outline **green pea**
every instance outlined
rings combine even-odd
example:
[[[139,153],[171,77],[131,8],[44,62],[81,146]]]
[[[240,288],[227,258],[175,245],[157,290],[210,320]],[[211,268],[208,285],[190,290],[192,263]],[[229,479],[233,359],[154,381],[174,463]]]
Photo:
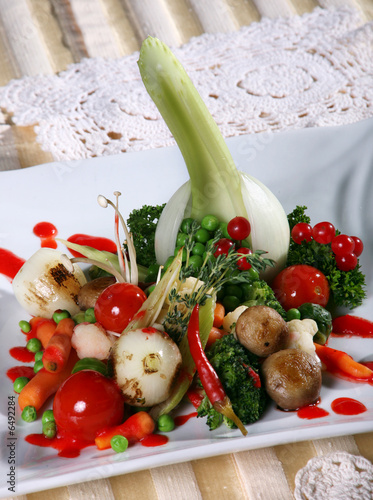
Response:
[[[169,266],[170,266],[174,259],[174,256],[170,256],[166,261],[164,265],[164,271],[166,271]]]
[[[203,255],[205,252],[205,245],[201,243],[197,242],[193,246],[191,254],[196,255],[203,256]]]
[[[196,231],[194,238],[196,242],[199,242],[204,244],[208,242],[210,240],[211,236],[211,234],[206,229],[202,229],[202,228]]]
[[[148,269],[147,274],[145,278],[145,282],[148,283],[155,282],[157,279],[159,269],[159,265],[157,264],[152,264]]]
[[[227,295],[223,298],[222,302],[227,312],[230,312],[236,309],[241,303],[240,299],[239,299],[235,296],[231,295]]]
[[[116,435],[111,438],[111,439],[110,443],[113,450],[117,453],[121,453],[125,451],[128,447],[128,442],[127,438],[121,435]]]
[[[31,330],[31,326],[29,322],[25,320],[21,320],[20,322],[19,320],[19,326],[24,333],[29,333]]]
[[[226,295],[231,296],[229,295],[237,297],[238,299],[242,299],[243,295],[243,292],[240,286],[236,285],[228,285],[225,291]]]
[[[220,222],[219,224],[219,228],[221,231],[224,238],[232,239],[228,232],[227,227],[227,223],[223,222]]]
[[[187,252],[185,248],[183,248],[182,253],[182,261],[185,262],[187,257]],[[174,252],[174,256],[176,256],[181,247],[176,247]]]
[[[240,275],[240,271],[236,269],[236,270],[230,272],[229,275],[229,281],[227,281],[227,285],[234,285],[236,284],[234,278]]]
[[[293,309],[289,309],[286,313],[286,317],[287,321],[290,321],[296,319],[301,319],[301,315],[300,311],[296,308],[291,308]]]
[[[28,351],[35,353],[41,350],[42,348],[42,344],[40,340],[36,338],[32,338],[27,342],[26,347]]]
[[[79,324],[85,322],[85,313],[84,311],[80,311],[80,312],[73,316],[73,319],[76,324]]]
[[[250,278],[254,281],[258,280],[259,279],[259,275],[258,270],[257,272],[254,268],[250,268],[248,271]]]
[[[57,324],[63,319],[72,317],[71,316],[70,314],[67,310],[63,310],[59,309],[55,311],[52,317],[56,324]]]
[[[159,431],[164,432],[168,432],[172,431],[175,427],[175,423],[173,418],[169,415],[168,414],[164,414],[159,417],[157,421],[157,424]]]
[[[45,351],[39,351],[35,353],[35,362],[40,361],[42,359],[44,352]]]
[[[44,411],[42,417],[42,423],[43,425],[48,422],[54,422],[55,420],[53,412],[54,411],[50,409]]]
[[[94,312],[94,308],[92,307],[93,308],[88,308],[85,312],[85,321],[91,323],[95,323],[96,321],[95,315]]]
[[[179,232],[177,236],[176,242],[176,246],[179,247],[184,246],[188,237],[188,235],[187,234],[183,232]]]
[[[38,371],[39,371],[44,367],[43,362],[42,360],[39,360],[34,363],[34,368],[33,366],[34,373],[38,373]]]
[[[151,292],[152,293],[154,290],[156,285],[154,284],[146,288],[145,292],[147,296],[149,296]]]
[[[201,256],[197,255],[192,255],[189,259],[189,265],[196,271],[200,269],[203,263],[203,260]]]
[[[180,228],[182,232],[187,234],[190,232],[192,224],[193,224],[194,220],[193,218],[187,218],[182,221]]]
[[[22,376],[15,379],[13,386],[14,391],[18,393],[20,393],[25,386],[29,381],[30,380],[26,377]]]
[[[51,439],[55,437],[57,430],[56,423],[53,421],[48,421],[42,425],[42,431],[45,436],[49,439]]]
[[[212,215],[207,215],[202,219],[201,224],[202,228],[212,232],[216,231],[219,227],[219,220],[216,216]]]
[[[26,422],[31,422],[35,421],[37,417],[37,413],[35,407],[31,406],[26,406],[23,410],[21,415],[22,419]]]

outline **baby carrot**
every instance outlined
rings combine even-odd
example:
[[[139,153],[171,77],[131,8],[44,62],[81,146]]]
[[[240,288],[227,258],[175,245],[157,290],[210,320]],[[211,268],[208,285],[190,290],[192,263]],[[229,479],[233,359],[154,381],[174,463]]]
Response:
[[[100,432],[95,439],[95,443],[98,449],[107,449],[111,447],[110,441],[114,436],[119,435],[126,437],[129,443],[139,441],[152,433],[155,428],[155,423],[151,416],[146,411],[139,411],[128,418],[124,423],[114,427],[109,428]]]
[[[35,376],[26,384],[19,395],[18,400],[19,405],[22,411],[27,406],[33,406],[37,411],[42,407],[49,397],[53,395],[64,381],[71,375],[71,372],[76,363],[79,359],[74,349],[72,348],[68,361],[63,370],[58,373],[50,373],[43,368],[37,372]]]
[[[322,362],[331,373],[340,373],[343,375],[348,376],[354,379],[362,381],[373,381],[373,371],[366,366],[355,361],[351,356],[344,352],[329,347],[325,345],[320,345],[315,342],[316,353]]]
[[[68,360],[71,348],[71,339],[75,324],[74,320],[70,318],[63,318],[57,325],[54,334],[50,339],[46,347],[42,358],[44,367],[48,372],[59,373],[64,367]]]
[[[223,336],[228,333],[226,332],[225,331],[220,329],[213,326],[210,331],[208,339],[206,345],[206,349],[207,349],[217,340],[223,337]]]
[[[37,323],[35,327],[36,329],[36,336],[41,342],[44,349],[48,344],[55,331],[56,327],[56,323],[53,320],[49,319],[43,319],[43,320]]]
[[[213,327],[220,328],[223,324],[223,322],[225,314],[225,310],[224,306],[221,303],[217,302],[214,311]]]

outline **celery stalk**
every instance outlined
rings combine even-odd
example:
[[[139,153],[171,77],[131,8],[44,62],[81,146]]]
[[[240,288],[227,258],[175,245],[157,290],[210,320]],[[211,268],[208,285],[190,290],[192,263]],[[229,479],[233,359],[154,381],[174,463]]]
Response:
[[[230,153],[217,125],[183,67],[168,47],[156,38],[148,37],[142,44],[138,64],[143,83],[174,137],[184,158],[191,181],[192,198],[191,217],[200,220],[207,213],[215,214],[220,220],[228,221],[238,215],[248,217],[242,197],[240,177]]]

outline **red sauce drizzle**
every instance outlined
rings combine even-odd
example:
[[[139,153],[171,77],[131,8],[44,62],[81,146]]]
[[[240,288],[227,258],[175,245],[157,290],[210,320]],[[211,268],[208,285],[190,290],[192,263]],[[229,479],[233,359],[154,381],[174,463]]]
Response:
[[[89,442],[72,438],[58,433],[56,437],[52,438],[48,438],[43,434],[31,434],[26,436],[25,440],[30,444],[42,447],[49,447],[58,450],[58,456],[66,458],[74,458],[80,455],[80,451],[86,447],[94,445],[94,442]]]
[[[193,389],[189,389],[187,393],[187,396],[190,402],[191,402],[195,409],[198,409],[202,401],[204,396],[202,395],[200,391]]]
[[[0,247],[0,274],[4,275],[11,281],[12,281],[22,266],[25,262],[25,260],[19,257],[10,251]]]
[[[26,377],[30,379],[34,377],[35,373],[34,372],[33,367],[27,366],[16,366],[7,370],[7,375],[9,379],[13,382],[19,377]]]
[[[373,371],[373,361],[369,361],[365,362],[361,362],[361,364],[367,367]]]
[[[358,336],[364,338],[373,338],[373,322],[363,318],[351,315],[346,315],[335,318],[333,321],[333,336],[343,336],[347,337]]]
[[[56,227],[52,223],[48,222],[40,222],[33,227],[33,232],[36,236],[40,238],[41,242],[41,248],[48,248],[57,249],[57,244],[55,238],[58,232]]]
[[[9,354],[15,359],[18,361],[26,363],[33,362],[35,358],[35,354],[34,353],[29,351],[26,347],[22,347],[18,346],[14,347],[9,350]]]
[[[113,253],[117,253],[117,248],[115,242],[109,239],[104,237],[100,237],[92,236],[84,234],[75,234],[67,238],[69,242],[92,247],[98,250],[107,251]],[[80,253],[70,249],[69,250],[73,256],[78,257],[84,257]]]
[[[175,425],[178,426],[184,425],[187,422],[192,418],[197,417],[198,413],[196,412],[192,412],[192,413],[185,415],[178,416],[174,418]]]
[[[167,436],[159,434],[151,434],[146,437],[140,441],[141,445],[145,447],[155,447],[164,445],[168,443],[169,439]]]
[[[364,404],[352,398],[342,397],[343,398],[338,398],[333,401],[331,405],[332,410],[336,413],[340,415],[357,415],[365,412],[367,409]]]
[[[312,419],[325,417],[329,415],[329,412],[315,405],[311,405],[299,409],[298,411],[297,409],[297,416],[302,419]]]

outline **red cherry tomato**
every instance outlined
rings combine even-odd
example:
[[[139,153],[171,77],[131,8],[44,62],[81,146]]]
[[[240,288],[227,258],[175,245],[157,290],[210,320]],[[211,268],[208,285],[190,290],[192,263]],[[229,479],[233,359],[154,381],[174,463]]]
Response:
[[[272,288],[277,298],[284,308],[286,310],[297,308],[302,304],[308,302],[318,304],[325,307],[328,302],[330,291],[327,279],[323,273],[312,266],[300,264],[291,266],[286,268],[277,275],[272,284]]]
[[[303,241],[309,242],[312,238],[312,226],[306,223],[304,223],[300,222],[295,225],[292,230],[291,233],[292,238],[295,243],[299,244]]]
[[[313,227],[313,233],[312,235],[314,240],[319,243],[323,244],[327,244],[331,242],[335,235],[335,227],[329,222],[320,222]]]
[[[227,238],[222,238],[216,243],[215,247],[214,256],[217,257],[223,254],[227,255],[229,251],[230,248],[234,246],[234,242],[231,240]]]
[[[124,330],[146,299],[146,294],[137,286],[127,283],[115,283],[108,287],[101,293],[96,302],[94,310],[96,320],[107,330],[120,333]]]
[[[230,220],[227,226],[228,233],[234,240],[241,241],[245,239],[249,236],[251,231],[251,227],[250,223],[246,218],[241,216],[237,216]]]
[[[69,377],[60,387],[55,396],[53,406],[53,412],[58,430],[69,436],[87,441],[93,441],[97,433],[106,427],[118,425],[123,422],[124,414],[124,399],[117,385],[112,380],[93,370],[82,370]]]
[[[357,263],[357,258],[355,254],[353,253],[347,253],[349,254],[340,255],[336,255],[335,258],[336,264],[339,270],[347,272],[352,270],[356,267]]]
[[[340,234],[334,238],[331,243],[331,248],[333,252],[336,256],[338,255],[340,256],[352,253],[353,252],[355,247],[355,243],[353,239],[347,235],[343,234]]]
[[[249,270],[252,266],[246,259],[246,257],[241,257],[237,262],[237,266],[241,271]],[[247,255],[252,254],[252,250],[250,248],[242,247],[237,250],[237,253],[241,254],[245,254]]]
[[[353,251],[356,256],[357,257],[358,257],[362,254],[364,246],[362,240],[359,238],[355,236],[351,236],[351,237],[354,241],[355,244],[354,251]]]

